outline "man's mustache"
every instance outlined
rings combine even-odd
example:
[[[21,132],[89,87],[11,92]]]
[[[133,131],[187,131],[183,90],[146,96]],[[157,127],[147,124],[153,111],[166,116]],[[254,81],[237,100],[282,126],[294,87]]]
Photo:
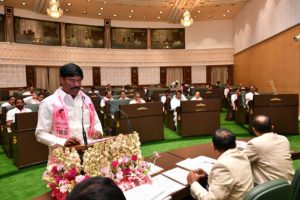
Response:
[[[70,88],[72,90],[80,90],[80,87],[79,86],[75,86]]]

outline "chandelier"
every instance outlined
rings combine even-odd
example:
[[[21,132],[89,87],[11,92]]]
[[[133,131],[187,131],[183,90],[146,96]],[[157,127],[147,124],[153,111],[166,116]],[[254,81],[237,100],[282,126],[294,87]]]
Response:
[[[191,18],[191,15],[189,11],[187,9],[183,14],[183,16],[181,20],[181,24],[186,27],[188,27],[193,24],[193,18]]]
[[[60,7],[60,1],[58,0],[49,0],[49,8],[47,8],[47,13],[50,17],[54,18],[58,18],[62,16],[63,15],[63,11]]]

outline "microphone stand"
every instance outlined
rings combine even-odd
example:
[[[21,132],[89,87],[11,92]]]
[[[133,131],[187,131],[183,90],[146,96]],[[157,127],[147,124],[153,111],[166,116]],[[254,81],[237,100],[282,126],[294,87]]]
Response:
[[[109,105],[115,108],[126,117],[127,121],[127,124],[129,133],[132,133],[133,131],[132,125],[129,119],[129,117],[126,112],[125,112],[121,109],[119,108],[115,105],[111,103],[109,102],[111,101],[106,101]],[[95,94],[100,100],[100,104],[102,99],[103,100],[105,101],[103,97],[104,96],[99,95],[101,94],[95,93]]]
[[[85,147],[87,148],[87,144],[88,145],[86,132],[84,126],[84,117],[83,119],[84,113],[84,103],[85,97],[84,96],[80,97],[82,98],[82,133]]]

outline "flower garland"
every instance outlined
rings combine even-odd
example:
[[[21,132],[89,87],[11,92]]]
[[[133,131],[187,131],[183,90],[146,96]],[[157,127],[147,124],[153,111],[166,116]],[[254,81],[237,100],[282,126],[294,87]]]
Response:
[[[56,197],[56,199],[65,199],[67,195],[74,187],[78,183],[90,177],[97,176],[103,176],[111,178],[123,191],[125,191],[145,183],[151,183],[151,179],[148,173],[150,166],[148,163],[143,160],[141,153],[138,133],[136,133],[125,135],[121,134],[113,138],[97,143],[85,150],[83,157],[83,162],[82,164],[79,156],[77,152],[73,147],[72,149],[66,148],[56,148],[53,152],[54,158],[43,175],[43,180],[47,181],[47,185],[52,191],[52,197]]]

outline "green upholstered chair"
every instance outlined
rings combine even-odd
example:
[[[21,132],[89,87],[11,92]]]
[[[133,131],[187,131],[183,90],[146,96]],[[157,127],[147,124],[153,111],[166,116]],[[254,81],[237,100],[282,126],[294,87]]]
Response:
[[[292,196],[292,186],[286,181],[282,179],[278,179],[270,181],[259,185],[255,187],[249,192],[248,192],[244,198],[244,200],[291,200]]]
[[[300,200],[300,168],[299,166],[295,173],[291,184],[293,189],[293,198],[291,199],[296,200]]]

